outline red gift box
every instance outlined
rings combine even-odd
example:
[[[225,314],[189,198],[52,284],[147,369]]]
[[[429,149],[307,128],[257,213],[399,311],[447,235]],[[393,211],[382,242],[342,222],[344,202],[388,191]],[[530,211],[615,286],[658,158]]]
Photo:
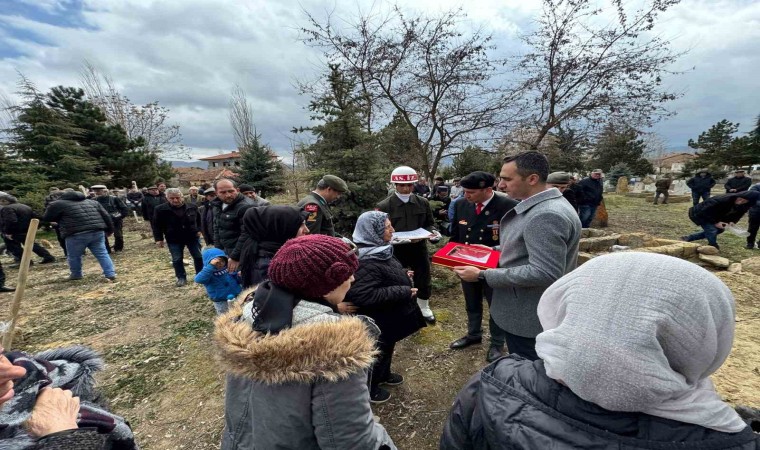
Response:
[[[488,269],[497,268],[500,256],[500,252],[482,247],[452,242],[450,242],[434,254],[431,263],[447,267],[468,266],[474,266],[483,269]]]

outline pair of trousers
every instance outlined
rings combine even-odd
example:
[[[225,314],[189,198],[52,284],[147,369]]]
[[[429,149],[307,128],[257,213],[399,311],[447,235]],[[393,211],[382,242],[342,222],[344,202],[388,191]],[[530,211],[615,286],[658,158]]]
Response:
[[[589,228],[595,216],[598,205],[579,205],[579,217],[582,224],[582,228]]]
[[[534,338],[523,337],[506,332],[506,341],[509,353],[517,354],[527,359],[535,361],[539,359],[535,349],[536,343],[536,339]]]
[[[113,251],[119,252],[123,250],[124,245],[123,234],[123,217],[115,218],[112,217],[112,221],[114,226],[114,233],[113,231],[114,242]],[[107,236],[106,238],[106,246],[109,253],[113,252]]]
[[[473,338],[482,338],[483,297],[490,308],[492,295],[493,290],[483,281],[469,282],[462,281],[462,288],[465,300],[465,304],[468,321],[468,329],[467,336]],[[501,348],[504,346],[506,332],[499,327],[492,318],[489,317],[490,345]]]
[[[172,263],[177,279],[186,279],[187,275],[184,266],[183,260],[184,248],[187,247],[187,249],[193,259],[195,274],[199,273],[203,268],[203,263],[199,240],[197,239],[193,239],[185,243],[167,243],[171,255]]]
[[[416,243],[404,244],[394,246],[394,254],[403,266],[414,271],[413,281],[414,287],[418,288],[417,299],[429,300],[431,295],[432,288],[431,281],[431,268],[430,257],[428,253],[427,241],[424,240]]]
[[[748,232],[751,233],[747,237],[747,246],[754,246],[757,237],[758,231],[760,228],[760,214],[757,215],[750,215],[748,218],[749,223],[748,224]]]
[[[6,276],[1,263],[0,264],[0,287],[4,287],[5,286]]]
[[[67,256],[66,244],[65,243],[65,238],[61,235],[60,228],[58,225],[53,225],[52,227],[56,234],[56,237],[60,246],[63,250],[64,254],[64,256]]]
[[[696,192],[698,191],[692,191],[693,206],[694,205],[695,206],[699,203],[700,199],[701,198],[703,202],[709,198],[710,198],[710,191]]]
[[[103,271],[104,276],[109,277],[115,277],[116,275],[114,264],[107,252],[105,245],[105,236],[103,230],[97,230],[79,233],[66,237],[67,257],[71,275],[78,278],[82,276],[82,259],[85,249],[89,249],[93,255],[98,261]]]
[[[703,231],[691,234],[684,239],[689,242],[697,240],[706,239],[709,245],[713,246],[718,248],[717,239],[718,235],[724,232],[724,229],[717,228],[714,224],[708,223],[698,224],[702,227]]]
[[[391,373],[391,366],[393,354],[395,347],[395,343],[386,344],[378,341],[377,346],[379,353],[370,373],[370,392],[374,392],[380,383],[388,379]]]
[[[23,244],[26,238],[26,234],[22,233],[17,234],[12,234],[10,239],[5,240],[7,249],[17,261],[21,259],[23,252]],[[47,249],[35,242],[32,251],[38,256],[44,259],[52,259],[53,257]]]
[[[657,190],[654,197],[654,204],[656,205],[661,194],[662,196],[663,194],[664,198],[662,204],[666,204],[668,203],[669,193],[667,190]]]

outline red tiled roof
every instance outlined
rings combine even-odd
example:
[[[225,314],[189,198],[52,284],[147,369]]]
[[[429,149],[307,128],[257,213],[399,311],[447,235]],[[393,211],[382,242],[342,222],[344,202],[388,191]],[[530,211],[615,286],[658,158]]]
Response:
[[[192,183],[197,182],[209,182],[219,178],[232,178],[236,176],[236,173],[226,168],[216,168],[207,170],[199,169],[183,172],[178,172],[180,181],[188,182]]]
[[[678,153],[667,155],[659,159],[655,162],[659,165],[667,165],[669,164],[686,162],[696,157],[696,155],[689,153],[681,152],[683,153]]]
[[[199,160],[204,161],[215,161],[220,160],[240,158],[241,157],[240,152],[236,151],[234,151],[229,153],[212,156],[204,158],[199,158]]]

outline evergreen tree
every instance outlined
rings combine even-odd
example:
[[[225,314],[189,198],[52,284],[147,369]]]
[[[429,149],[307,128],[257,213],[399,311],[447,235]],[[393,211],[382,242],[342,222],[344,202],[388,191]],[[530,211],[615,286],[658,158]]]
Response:
[[[646,147],[644,141],[639,138],[639,132],[628,125],[617,126],[610,123],[605,128],[599,137],[591,154],[590,168],[600,168],[608,173],[612,167],[620,163],[624,163],[634,176],[644,176],[654,172],[653,164],[644,157]]]
[[[606,178],[612,186],[617,186],[618,180],[619,178],[624,176],[630,179],[633,175],[633,173],[626,163],[619,163],[612,166],[606,174]]]
[[[453,158],[452,163],[453,172],[455,176],[463,177],[474,171],[481,171],[492,172],[493,167],[489,162],[494,158],[491,154],[487,152],[479,146],[467,146],[464,150]]]
[[[687,144],[698,151],[698,155],[689,166],[689,169],[712,166],[727,166],[734,168],[750,165],[760,160],[760,150],[756,136],[760,133],[757,128],[745,136],[734,136],[738,131],[740,124],[723,119],[700,134],[696,141],[690,139]]]
[[[324,122],[309,129],[318,140],[303,151],[308,165],[315,173],[315,183],[322,175],[330,173],[340,176],[347,182],[350,192],[335,205],[335,225],[338,232],[350,233],[360,213],[374,208],[376,203],[385,196],[389,172],[383,163],[382,154],[377,148],[376,141],[363,127],[362,118],[367,116],[363,113],[362,99],[356,93],[355,82],[344,74],[338,65],[331,65],[325,92],[311,102],[309,107],[313,119]]]
[[[267,146],[260,143],[261,136],[254,132],[254,135],[249,146],[240,148],[241,156],[240,168],[236,169],[238,173],[238,179],[242,182],[251,185],[261,196],[266,197],[282,190],[284,179],[283,168],[276,154]]]
[[[551,170],[555,171],[578,172],[582,170],[584,166],[586,154],[590,147],[587,139],[579,135],[577,131],[569,127],[564,127],[560,125],[556,129],[556,133],[550,133],[556,140],[556,145],[551,148],[546,152],[549,159]]]

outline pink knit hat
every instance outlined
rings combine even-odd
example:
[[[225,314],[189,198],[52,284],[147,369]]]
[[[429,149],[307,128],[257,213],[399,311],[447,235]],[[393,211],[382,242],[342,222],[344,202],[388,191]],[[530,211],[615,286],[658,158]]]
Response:
[[[332,291],[351,277],[358,267],[358,258],[348,245],[338,238],[324,235],[315,234],[300,237],[287,241],[277,252],[271,261],[268,270],[268,276],[273,283],[305,298],[320,298]]]

